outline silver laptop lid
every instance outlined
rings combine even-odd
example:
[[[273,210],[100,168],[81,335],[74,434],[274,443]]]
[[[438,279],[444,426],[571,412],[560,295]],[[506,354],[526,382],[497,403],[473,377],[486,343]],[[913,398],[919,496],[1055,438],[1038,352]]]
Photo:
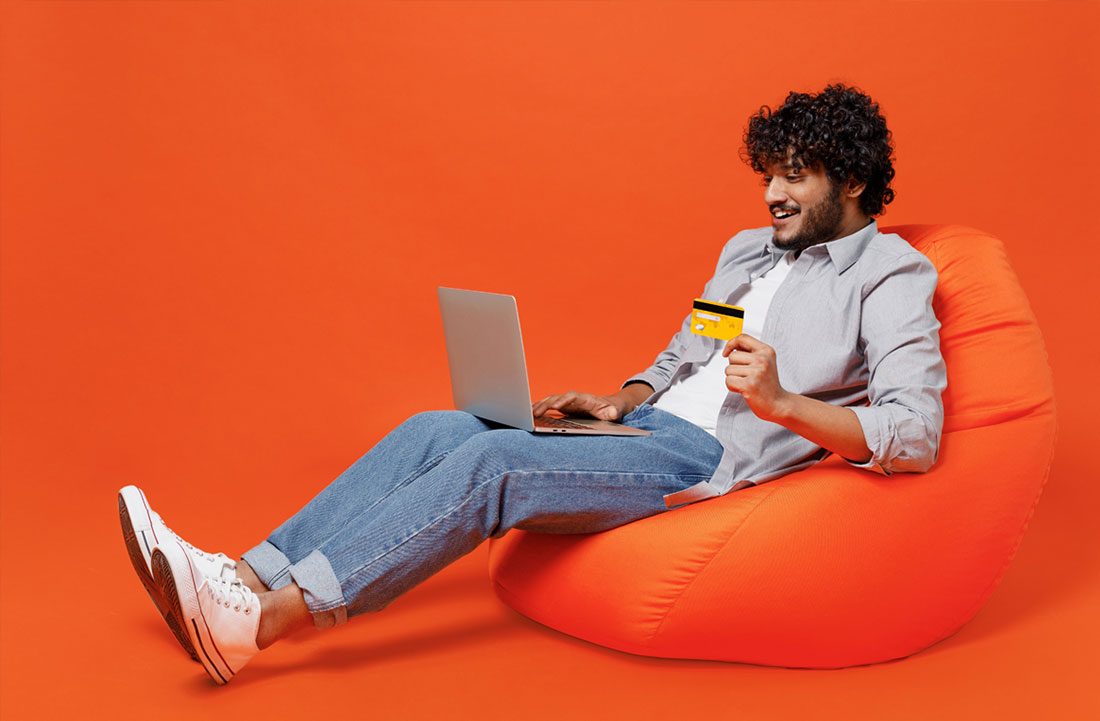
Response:
[[[529,431],[534,430],[530,392],[516,302],[514,296],[440,287],[437,290],[441,311],[455,407],[479,417]]]

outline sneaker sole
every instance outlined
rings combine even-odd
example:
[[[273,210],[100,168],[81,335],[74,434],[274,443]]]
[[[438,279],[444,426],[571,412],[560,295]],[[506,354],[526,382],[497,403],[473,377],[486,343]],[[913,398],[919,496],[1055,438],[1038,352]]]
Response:
[[[173,543],[169,548],[158,547],[154,549],[151,559],[153,581],[165,600],[169,613],[177,628],[185,629],[193,648],[199,651],[198,659],[211,678],[219,685],[224,685],[235,675],[225,662],[212,639],[198,603],[198,588],[199,580],[185,550],[177,543]],[[176,569],[166,555],[166,551],[177,559]]]
[[[119,514],[124,542],[134,570],[149,596],[179,643],[193,660],[200,661],[187,634],[169,612],[167,603],[154,581],[146,562],[143,547],[151,554],[156,545],[157,539],[151,530],[136,530],[131,515],[130,501],[134,504],[133,514],[143,514],[152,526],[148,505],[139,489],[136,496],[128,500],[120,490],[118,497]]]

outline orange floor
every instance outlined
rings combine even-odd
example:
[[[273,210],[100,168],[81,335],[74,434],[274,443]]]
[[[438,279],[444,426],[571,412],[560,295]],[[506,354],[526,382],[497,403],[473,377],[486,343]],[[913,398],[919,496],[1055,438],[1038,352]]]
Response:
[[[1079,2],[881,3],[138,3],[0,3],[0,719],[192,719],[199,716],[426,718],[1081,719],[1100,717],[1100,546],[1095,426],[1097,232],[1100,4]],[[610,391],[665,346],[731,233],[766,221],[758,181],[736,158],[741,124],[761,103],[780,103],[787,89],[818,89],[831,79],[855,82],[880,100],[898,142],[897,197],[883,223],[966,223],[1002,237],[1044,331],[1058,394],[1060,435],[1050,480],[1016,558],[988,605],[958,634],[912,658],[872,667],[815,671],[637,658],[586,644],[533,624],[494,599],[483,547],[378,614],[328,633],[306,633],[259,655],[227,688],[216,688],[176,646],[133,575],[122,547],[113,494],[124,483],[140,483],[170,524],[202,547],[238,553],[256,542],[406,415],[450,404],[434,288],[443,284],[514,293],[519,300],[535,396],[569,388]]]

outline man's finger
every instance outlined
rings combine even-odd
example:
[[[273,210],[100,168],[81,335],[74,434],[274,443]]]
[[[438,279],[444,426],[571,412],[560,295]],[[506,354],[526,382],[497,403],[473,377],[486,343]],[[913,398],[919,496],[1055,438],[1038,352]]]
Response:
[[[735,338],[743,347],[749,350],[761,350],[768,347],[766,344],[752,336],[747,334],[742,334]]]
[[[758,357],[751,353],[745,352],[731,352],[728,357],[728,361],[730,365],[749,365],[758,362]]]
[[[741,340],[744,336],[744,333],[728,341],[723,350],[723,356],[729,357],[734,350],[747,350],[749,349],[741,344]]]
[[[554,407],[554,404],[560,401],[562,397],[559,393],[545,397],[532,405],[532,411],[534,416],[539,417],[545,414],[545,413],[549,408]]]
[[[574,391],[568,393],[549,396],[533,406],[533,414],[539,416],[544,415],[550,409],[561,412],[566,412],[579,408],[585,411],[592,404],[584,402],[588,400],[585,395]]]
[[[742,393],[744,389],[743,384],[745,379],[734,376],[726,376],[726,386],[729,391],[738,393]]]
[[[731,350],[740,350],[751,351],[763,348],[768,346],[752,336],[743,333],[728,341],[724,349],[724,354],[728,355]]]
[[[612,421],[616,420],[618,417],[618,409],[611,405],[606,405],[595,410],[595,415],[605,420]]]

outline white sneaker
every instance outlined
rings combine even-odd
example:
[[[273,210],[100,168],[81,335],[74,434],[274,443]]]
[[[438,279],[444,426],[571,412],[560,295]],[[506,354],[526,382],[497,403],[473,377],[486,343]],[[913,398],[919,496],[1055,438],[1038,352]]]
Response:
[[[261,610],[259,598],[239,579],[202,577],[193,554],[181,543],[173,540],[154,548],[151,558],[153,581],[167,605],[174,626],[185,631],[203,666],[214,681],[220,685],[227,683],[259,650],[256,642]]]
[[[125,545],[135,571],[150,597],[180,643],[193,659],[200,660],[183,629],[175,628],[160,593],[153,582],[150,561],[153,549],[159,544],[165,544],[172,541],[182,544],[196,561],[197,567],[202,576],[231,579],[236,578],[236,563],[223,553],[211,554],[196,548],[171,531],[156,512],[151,509],[142,491],[131,484],[121,489],[118,494],[119,514]]]

